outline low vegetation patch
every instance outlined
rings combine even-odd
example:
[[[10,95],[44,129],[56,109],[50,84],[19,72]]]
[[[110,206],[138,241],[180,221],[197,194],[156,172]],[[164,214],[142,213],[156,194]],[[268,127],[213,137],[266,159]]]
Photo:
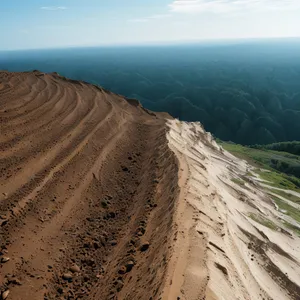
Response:
[[[264,180],[269,181],[264,183],[278,188],[291,190],[299,192],[299,187],[290,179],[292,178],[283,173],[279,173],[275,171],[270,171],[268,172],[260,170],[258,170],[254,171]]]
[[[278,206],[281,211],[287,215],[288,215],[296,221],[300,223],[300,211],[298,210],[294,207],[290,205],[283,200],[282,200],[277,197],[272,195],[272,198]]]
[[[300,204],[300,198],[296,196],[281,190],[273,189],[269,188],[271,189],[267,189],[268,192],[271,192],[283,197],[286,199],[295,203]]]
[[[299,156],[292,155],[284,152],[263,149],[259,149],[247,147],[240,145],[232,143],[224,142],[220,142],[220,145],[226,150],[230,152],[234,155],[240,158],[245,160],[255,167],[258,168],[263,168],[268,170],[271,172],[266,172],[259,170],[256,171],[261,177],[263,179],[271,182],[270,185],[284,189],[288,189],[296,191],[300,191],[300,179],[297,177],[300,172],[298,174],[298,168],[300,168]]]
[[[291,230],[300,237],[300,228],[296,226],[295,226],[292,224],[288,222],[285,221],[283,222],[286,227]]]
[[[242,180],[238,178],[232,178],[231,181],[241,186],[244,186],[245,184],[246,183]]]
[[[272,221],[265,218],[259,215],[257,215],[253,213],[249,213],[248,215],[251,219],[260,224],[273,230],[278,230],[278,226],[273,222]]]

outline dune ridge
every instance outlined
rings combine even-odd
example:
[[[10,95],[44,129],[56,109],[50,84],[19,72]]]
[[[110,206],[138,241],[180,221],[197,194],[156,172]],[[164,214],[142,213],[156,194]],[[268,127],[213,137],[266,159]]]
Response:
[[[0,298],[19,300],[30,299],[80,299],[211,300],[215,299],[298,300],[300,293],[300,238],[293,229],[299,230],[297,221],[283,212],[272,198],[277,192],[255,175],[253,167],[222,149],[200,123],[181,122],[164,113],[156,113],[143,108],[137,100],[126,98],[86,82],[68,79],[56,73],[48,74],[39,72],[11,73],[2,71],[0,75]],[[299,205],[280,196],[280,200],[292,207],[299,210]]]
[[[172,225],[173,207],[178,194],[177,175],[177,161],[167,142],[164,115],[156,114],[146,110],[136,101],[127,100],[123,97],[87,83],[67,79],[55,73],[47,74],[35,71],[24,73],[0,72],[0,259],[0,291],[3,297],[9,293],[8,299],[142,299],[157,298],[162,291],[169,253],[170,238],[169,233]]]

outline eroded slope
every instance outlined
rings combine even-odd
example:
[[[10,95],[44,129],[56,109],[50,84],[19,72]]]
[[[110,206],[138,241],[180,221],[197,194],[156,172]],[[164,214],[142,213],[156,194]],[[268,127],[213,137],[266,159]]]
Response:
[[[174,234],[175,244],[167,281],[172,283],[165,287],[164,299],[175,299],[179,297],[186,300],[201,299],[238,299],[267,300],[299,299],[300,291],[300,239],[296,232],[286,227],[285,221],[292,222],[291,217],[284,216],[284,211],[280,210],[261,184],[248,174],[253,169],[247,163],[233,156],[217,145],[210,134],[204,131],[200,123],[187,123],[172,119],[169,123],[170,130],[168,137],[170,145],[180,162],[180,184],[181,190],[177,209]]]

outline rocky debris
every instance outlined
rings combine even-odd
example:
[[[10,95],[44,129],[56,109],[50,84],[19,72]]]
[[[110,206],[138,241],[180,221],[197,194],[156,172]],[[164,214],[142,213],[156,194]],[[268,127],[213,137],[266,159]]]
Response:
[[[124,290],[124,298],[131,299],[157,298],[161,291],[165,267],[162,263],[163,257],[168,254],[167,240],[162,243],[162,236],[171,233],[173,204],[177,196],[177,166],[177,159],[168,147],[164,119],[148,118],[142,110],[134,108],[121,101],[120,97],[88,87],[84,83],[78,84],[47,75],[45,80],[29,74],[11,75],[14,82],[25,80],[24,88],[16,84],[13,96],[16,101],[26,93],[25,88],[28,84],[28,100],[20,110],[10,111],[9,119],[0,119],[0,128],[3,123],[6,129],[15,127],[4,122],[13,121],[15,116],[21,117],[21,111],[25,118],[29,108],[32,115],[28,130],[19,126],[16,143],[27,145],[27,138],[28,131],[40,139],[29,140],[31,147],[20,147],[28,150],[16,157],[13,152],[2,162],[6,168],[19,173],[18,167],[27,168],[29,163],[38,155],[45,158],[57,148],[56,159],[48,160],[47,168],[35,168],[41,171],[29,179],[20,171],[20,178],[24,183],[17,193],[13,193],[1,207],[0,215],[7,215],[0,219],[1,247],[9,245],[18,250],[0,255],[0,274],[4,276],[0,294],[9,287],[11,299],[34,298],[51,299],[118,299],[117,291]],[[16,280],[8,283],[6,271],[16,274],[23,284],[20,289]],[[1,270],[1,259],[3,255],[10,256],[13,263],[9,262]],[[148,252],[141,252],[140,248],[146,240],[152,240]],[[59,164],[71,153],[76,149],[76,155],[66,164]],[[49,184],[43,185],[44,179],[55,169],[53,177]],[[14,184],[14,173],[5,181],[5,185]],[[1,101],[12,107],[9,97],[1,98]],[[149,271],[148,265],[158,266],[156,272]],[[37,89],[35,93],[31,93],[32,83],[38,80],[38,84],[32,84]],[[60,123],[69,120],[68,125],[61,128]],[[38,193],[34,196],[28,194],[37,188]],[[62,226],[51,226],[61,220]],[[70,134],[67,149],[65,139]],[[40,295],[42,287],[44,291],[44,298]],[[76,264],[80,269],[70,268]],[[26,205],[17,205],[24,200]],[[147,245],[142,247],[144,251],[148,249]],[[35,268],[42,262],[41,268]],[[37,128],[43,131],[35,132]],[[153,210],[158,205],[160,209]],[[72,95],[76,95],[76,102]],[[46,116],[45,120],[39,116]],[[33,256],[31,249],[35,249]],[[17,248],[20,242],[22,247]],[[71,209],[64,210],[66,206]],[[33,233],[35,238],[31,239]]]
[[[150,243],[149,242],[145,242],[140,248],[140,251],[144,252],[148,250],[150,246]]]
[[[15,275],[9,275],[11,276],[6,276],[7,280],[7,283],[10,284],[17,285],[21,286],[22,284],[22,282],[18,279],[13,276]]]
[[[4,300],[8,298],[10,292],[11,291],[7,290],[3,292],[1,296],[1,299]]]
[[[74,266],[73,264],[72,268],[71,266],[69,270],[73,273],[79,273],[80,271],[80,267],[79,266],[75,264]]]
[[[130,272],[134,266],[135,265],[134,261],[131,260],[127,262],[126,265],[126,272]]]
[[[8,222],[8,219],[4,216],[3,215],[1,219],[0,217],[0,227],[1,227],[5,226]]]
[[[70,281],[71,281],[73,277],[71,273],[67,273],[63,274],[62,278],[65,280]]]
[[[120,292],[122,289],[124,285],[124,282],[120,279],[118,280],[114,283],[114,284],[116,288],[117,292]]]
[[[117,245],[117,241],[116,240],[112,240],[110,243],[112,247],[113,246]]]
[[[118,273],[121,274],[125,274],[127,270],[126,266],[122,266],[119,270]]]
[[[140,226],[137,230],[137,235],[139,236],[143,236],[144,235],[146,231],[144,227],[142,226]]]
[[[9,261],[11,259],[9,257],[3,256],[1,259],[1,263],[5,263]]]

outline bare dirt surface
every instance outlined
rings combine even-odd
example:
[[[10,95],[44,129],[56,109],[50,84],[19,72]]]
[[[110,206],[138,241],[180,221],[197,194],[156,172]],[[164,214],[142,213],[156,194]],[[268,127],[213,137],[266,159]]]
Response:
[[[163,116],[146,111],[135,100],[128,100],[97,87],[81,82],[69,80],[56,74],[44,74],[36,71],[27,73],[16,73],[0,72],[0,290],[3,298],[18,300],[31,299],[159,299],[164,286],[171,241],[171,231],[174,206],[178,193],[178,169],[176,156],[169,148],[166,136],[167,130]]]

